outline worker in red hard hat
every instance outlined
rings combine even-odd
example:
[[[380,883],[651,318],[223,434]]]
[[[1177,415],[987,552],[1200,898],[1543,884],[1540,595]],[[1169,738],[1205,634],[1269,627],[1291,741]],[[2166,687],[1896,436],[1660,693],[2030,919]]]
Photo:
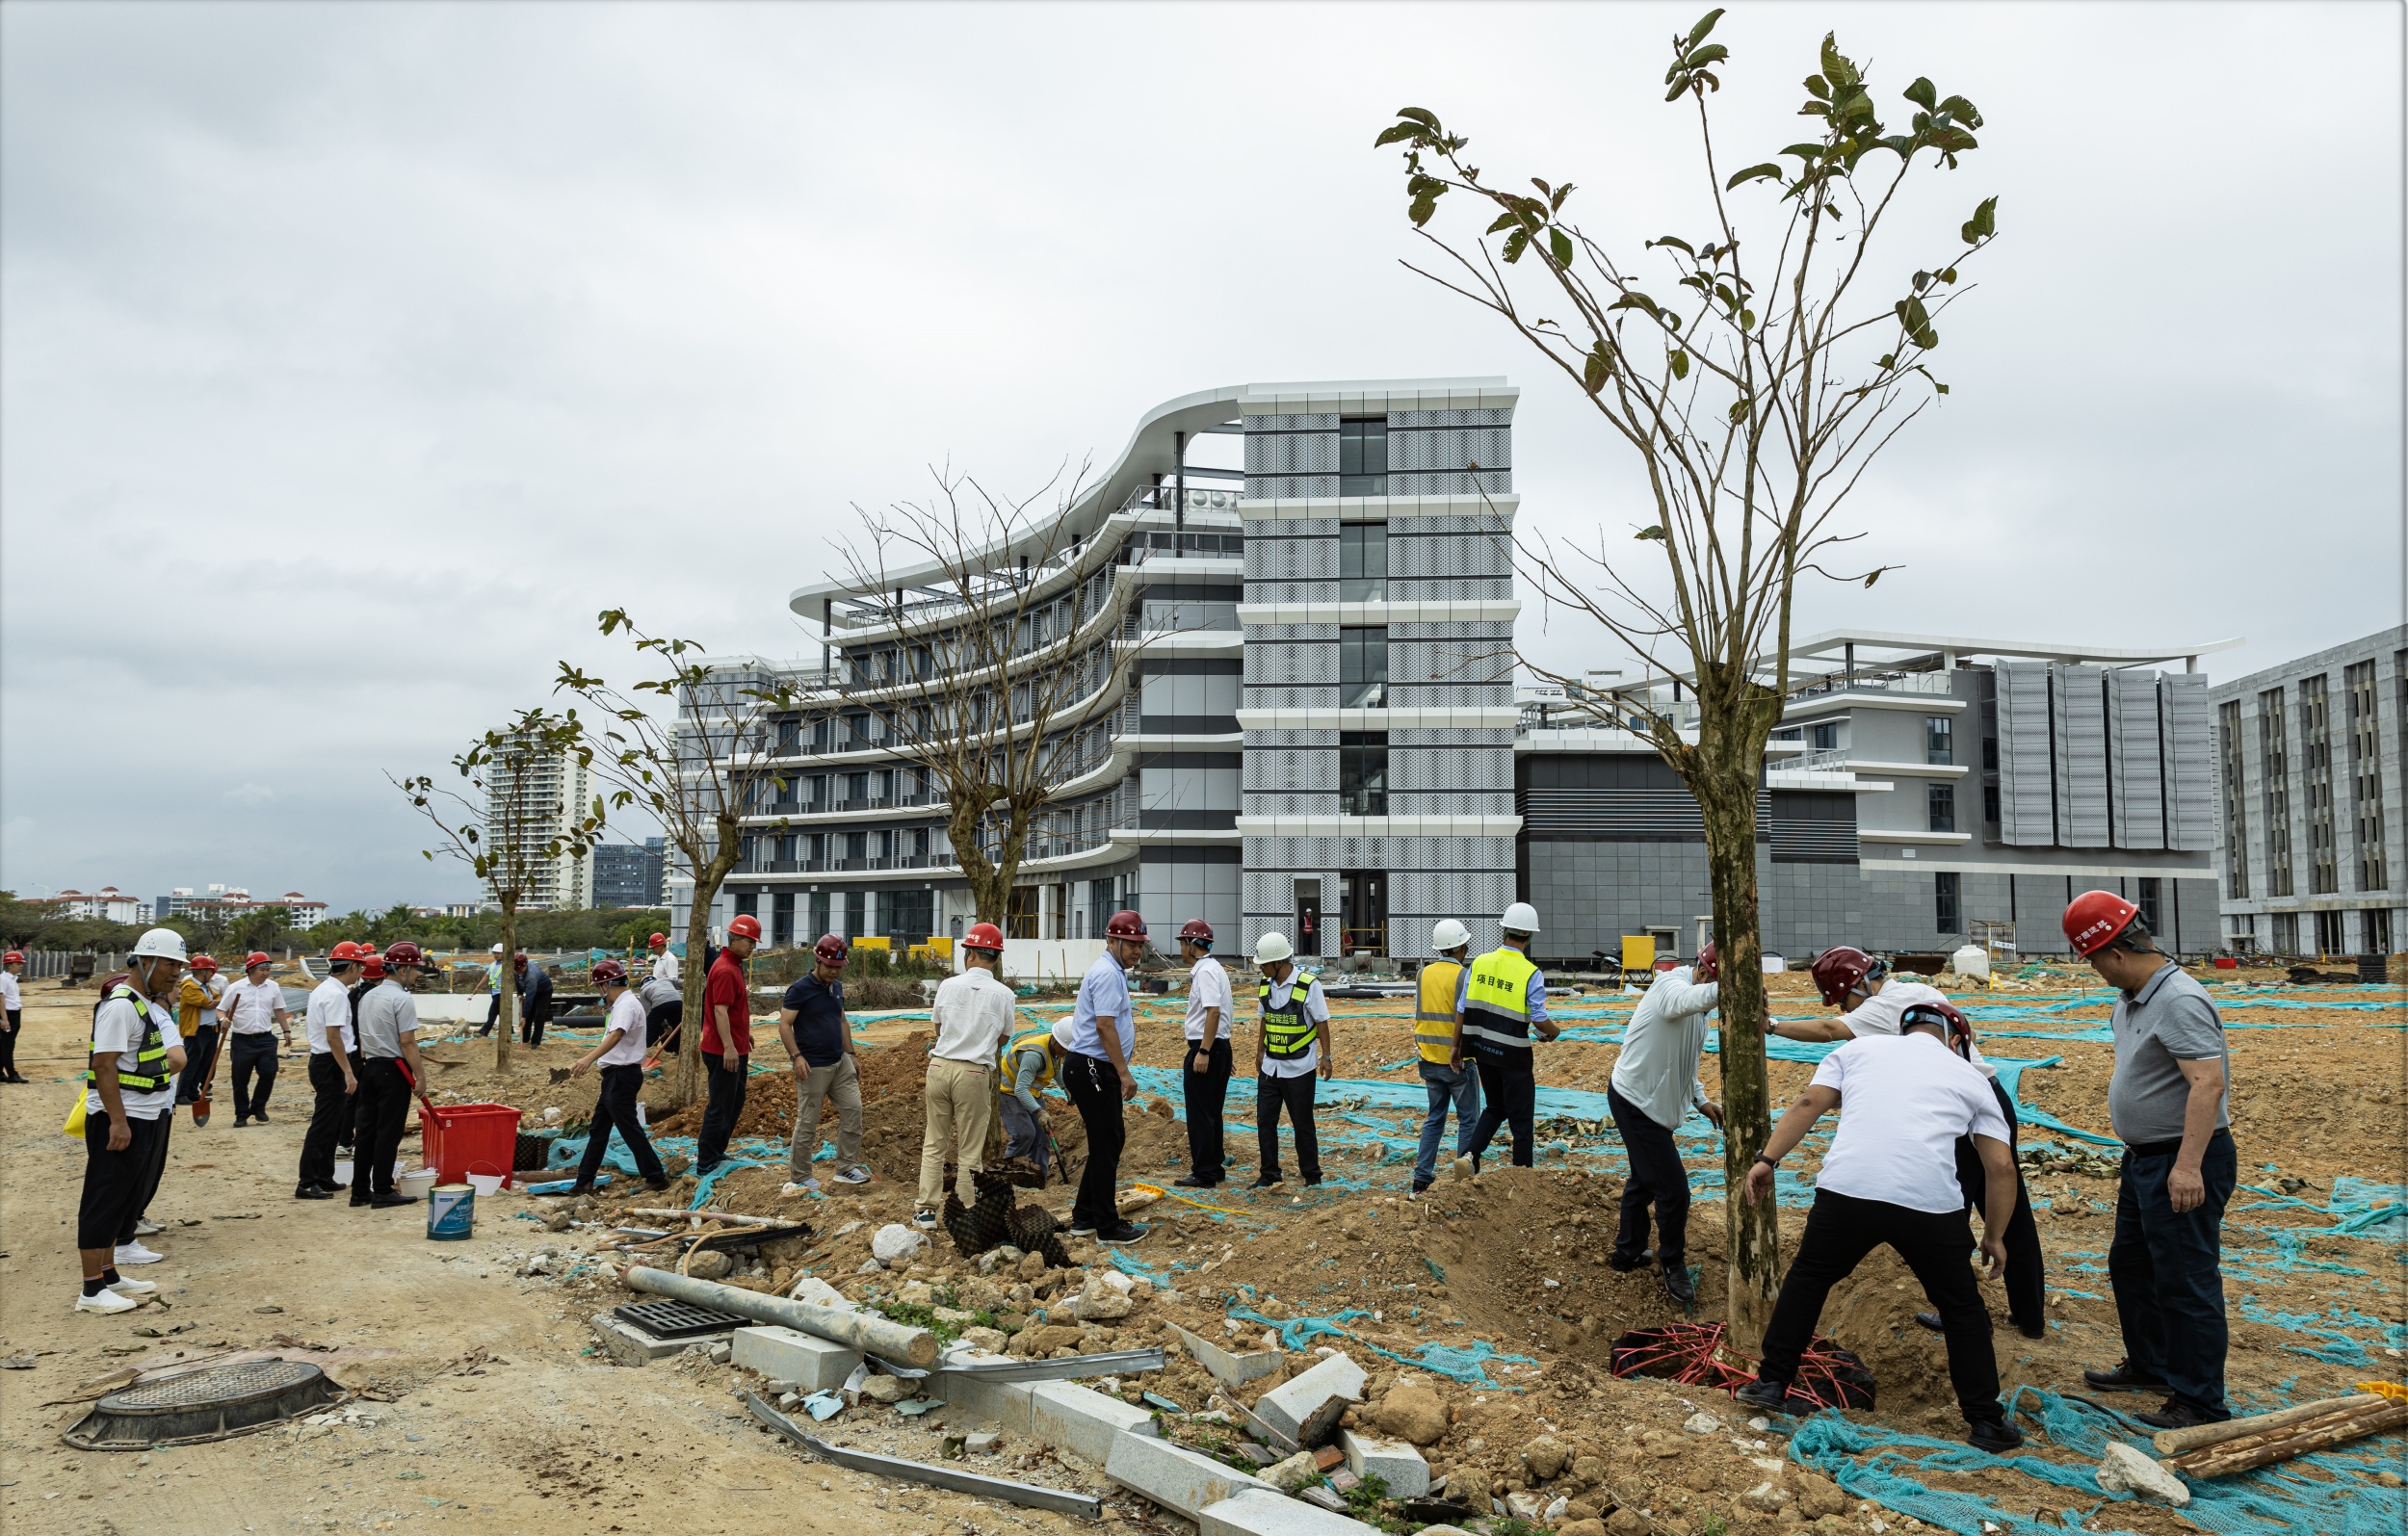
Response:
[[[790,1149],[790,1176],[781,1192],[789,1197],[820,1189],[812,1167],[820,1148],[824,1108],[832,1105],[838,1116],[837,1161],[830,1178],[851,1187],[871,1182],[872,1173],[861,1161],[862,1102],[853,1045],[846,1014],[842,979],[851,953],[846,939],[829,932],[814,942],[812,969],[785,990],[778,1017],[779,1035],[788,1053],[797,1094],[797,1106]]]
[[[365,1060],[359,1050],[357,1027],[360,1002],[384,977],[382,953],[371,941],[359,941],[358,947],[360,957],[356,979],[349,988],[348,997],[352,1028],[350,1037],[352,1043],[351,1063],[354,1080],[360,1079]],[[355,1154],[366,1113],[365,1096],[355,1093],[352,1096],[353,1113],[351,1120],[343,1126],[338,1141],[339,1150]],[[359,1177],[355,1162],[353,1184],[356,1186]]]
[[[1771,1022],[1770,1029],[1784,1038],[1812,1043],[1900,1034],[1905,1011],[1916,1006],[1952,1006],[1945,994],[1924,982],[1894,975],[1888,962],[1856,948],[1842,946],[1823,950],[1812,963],[1811,976],[1825,1005],[1840,1010],[1835,1018]],[[2039,1233],[2019,1165],[2015,1168],[2016,1203],[2003,1237],[2006,1258],[2002,1273],[2010,1322],[2028,1339],[2046,1337],[2046,1264]],[[2019,1134],[2019,1114],[2014,1102],[1972,1037],[1969,1022],[1965,1057],[1990,1080],[2013,1146]],[[1960,1148],[1959,1168],[1966,1181],[1968,1207],[1977,1204],[1982,1176],[1970,1146]],[[1915,1321],[1936,1333],[1943,1325],[1937,1312],[1917,1313]]]
[[[994,1074],[996,1059],[1017,1018],[1014,994],[997,976],[1005,944],[999,926],[983,921],[971,925],[962,942],[963,969],[939,983],[930,1012],[935,1032],[924,1090],[926,1123],[914,1221],[923,1228],[935,1227],[944,1191],[944,1165],[950,1154],[955,1165],[955,1193],[965,1210],[977,1202],[975,1175],[983,1170],[989,1131],[996,1127]]]
[[[1699,1073],[1705,1040],[1718,1001],[1718,949],[1710,941],[1692,965],[1657,973],[1627,1025],[1609,1088],[1609,1106],[1629,1159],[1616,1240],[1609,1262],[1610,1269],[1628,1273],[1653,1263],[1669,1296],[1686,1308],[1695,1300],[1695,1291],[1686,1260],[1686,1234],[1690,1196],[1688,1176],[1673,1135],[1693,1108],[1719,1130],[1723,1119],[1720,1106],[1705,1094]],[[1652,1251],[1648,1244],[1651,1210],[1657,1237]]]
[[[217,1009],[228,984],[218,976],[218,963],[206,953],[195,953],[179,985],[177,1000],[178,1029],[185,1042],[187,1063],[178,1080],[175,1102],[178,1106],[195,1105],[214,1080],[214,1067],[221,1040]]]
[[[2220,1014],[2200,983],[2158,949],[2135,905],[2115,893],[2094,890],[2076,897],[2061,923],[2070,946],[2119,992],[2109,1020],[2115,1058],[2108,1095],[2110,1125],[2125,1146],[2107,1266],[2126,1354],[2114,1369],[2083,1372],[2091,1388],[2168,1393],[2159,1410],[2133,1416],[2158,1430],[2229,1419],[2223,1385],[2229,1335],[2220,1264],[2220,1221],[2237,1184],[2237,1153],[2229,1122],[2230,1059]]]
[[[695,1172],[706,1177],[720,1165],[745,1106],[751,1038],[749,1020],[749,988],[745,964],[757,946],[763,930],[756,916],[741,913],[729,920],[727,943],[706,974],[702,1006],[704,1017],[698,1042],[708,1080],[708,1102],[697,1138]]]
[[[313,1112],[301,1145],[295,1198],[311,1200],[329,1199],[335,1190],[347,1187],[335,1178],[335,1153],[344,1122],[356,1119],[357,1081],[352,1060],[353,1045],[350,992],[360,957],[360,946],[347,939],[330,947],[327,976],[311,991],[304,1011],[304,1033],[309,1049],[307,1075],[314,1093]]]
[[[400,1194],[394,1185],[394,1168],[413,1089],[424,1085],[428,1077],[416,1041],[418,1019],[412,994],[427,965],[419,946],[401,940],[387,947],[380,959],[384,976],[360,1002],[354,1025],[362,1058],[357,1098],[361,1109],[349,1206],[386,1209],[414,1203],[416,1197]]]
[[[1082,979],[1070,1016],[1055,1027],[1055,1035],[1064,1051],[1061,1079],[1086,1132],[1086,1156],[1069,1228],[1071,1235],[1112,1244],[1134,1242],[1148,1230],[1120,1216],[1115,1204],[1118,1162],[1126,1138],[1122,1106],[1137,1095],[1137,1082],[1130,1066],[1136,1048],[1134,1006],[1126,975],[1144,955],[1148,947],[1146,923],[1139,912],[1125,909],[1112,915],[1105,928],[1105,952],[1090,965]]]
[[[290,1015],[284,1004],[282,986],[271,979],[271,956],[254,950],[245,958],[245,976],[227,987],[216,1008],[222,1025],[226,1029],[230,1048],[237,1130],[254,1121],[266,1125],[269,1100],[277,1072],[277,1052],[290,1044]]]
[[[604,1038],[569,1068],[572,1078],[599,1067],[601,1084],[571,1195],[590,1194],[615,1130],[646,1185],[655,1192],[669,1188],[669,1180],[642,1123],[637,1105],[647,1046],[644,1005],[630,987],[627,967],[617,959],[606,957],[593,963],[589,976],[601,992],[606,1015]]]
[[[680,957],[669,942],[666,934],[655,932],[648,938],[647,945],[650,955],[650,976],[663,979],[674,986],[682,986],[682,974]]]
[[[24,1083],[29,1080],[16,1071],[14,1056],[16,1043],[21,1025],[21,1001],[19,982],[26,965],[26,956],[20,951],[12,950],[0,956],[0,1010],[4,1010],[4,1016],[0,1016],[0,1082]]]
[[[1208,922],[1198,918],[1186,921],[1178,935],[1181,958],[1191,966],[1184,1026],[1187,1044],[1182,1080],[1191,1164],[1190,1172],[1172,1182],[1179,1186],[1210,1188],[1221,1183],[1226,1175],[1223,1113],[1227,1087],[1233,1073],[1231,1035],[1234,1019],[1234,996],[1225,970],[1212,952],[1216,933]]]

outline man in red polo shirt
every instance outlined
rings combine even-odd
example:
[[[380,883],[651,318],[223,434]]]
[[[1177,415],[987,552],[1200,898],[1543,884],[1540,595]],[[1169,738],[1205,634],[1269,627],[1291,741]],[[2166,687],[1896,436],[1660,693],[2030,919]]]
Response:
[[[754,915],[739,914],[728,924],[729,940],[707,974],[702,1002],[703,1020],[699,1047],[708,1078],[708,1101],[696,1146],[696,1171],[706,1176],[719,1165],[744,1109],[751,1042],[748,987],[744,963],[758,944],[762,927]]]

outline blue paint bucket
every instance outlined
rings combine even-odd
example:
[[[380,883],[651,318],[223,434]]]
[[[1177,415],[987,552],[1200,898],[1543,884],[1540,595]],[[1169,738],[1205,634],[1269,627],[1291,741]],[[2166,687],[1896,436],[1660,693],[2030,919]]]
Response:
[[[475,1219],[475,1190],[468,1184],[437,1185],[428,1195],[427,1238],[439,1241],[464,1240],[472,1235]]]

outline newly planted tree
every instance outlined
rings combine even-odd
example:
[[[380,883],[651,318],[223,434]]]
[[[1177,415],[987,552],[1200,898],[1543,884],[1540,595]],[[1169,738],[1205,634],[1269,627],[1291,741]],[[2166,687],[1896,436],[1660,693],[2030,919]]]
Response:
[[[1516,566],[1546,602],[1575,610],[1695,694],[1693,729],[1644,696],[1566,689],[1602,719],[1637,722],[1701,806],[1721,969],[1720,1020],[1729,1231],[1729,1343],[1743,1356],[1757,1353],[1778,1278],[1776,1210],[1738,1195],[1769,1130],[1756,866],[1756,798],[1767,742],[1793,685],[1789,643],[1797,584],[1807,574],[1871,585],[1884,567],[1833,571],[1834,515],[1878,453],[1947,387],[1928,371],[1941,315],[1964,292],[1959,268],[1993,240],[1996,197],[1977,200],[1952,240],[1892,257],[1909,180],[1959,166],[1983,119],[1971,102],[1918,77],[1902,90],[1906,126],[1884,127],[1870,76],[1828,37],[1802,89],[1808,138],[1726,173],[1709,108],[1730,53],[1710,38],[1721,10],[1672,39],[1664,100],[1694,116],[1701,180],[1689,228],[1641,239],[1635,210],[1616,203],[1592,226],[1572,218],[1570,181],[1488,175],[1466,159],[1468,141],[1426,109],[1403,108],[1376,143],[1403,144],[1408,218],[1442,259],[1408,268],[1491,311],[1532,346],[1589,405],[1606,435],[1629,453],[1644,515],[1628,533],[1567,548],[1537,538],[1516,548]],[[1451,194],[1486,222],[1479,234],[1449,239],[1432,226]]]
[[[500,1020],[495,1038],[496,1067],[510,1068],[518,1000],[510,982],[508,961],[516,951],[518,911],[530,889],[562,860],[589,858],[604,828],[604,807],[598,796],[589,808],[568,805],[563,797],[561,766],[567,758],[589,764],[593,754],[573,710],[563,716],[529,708],[508,726],[489,731],[451,764],[465,789],[457,789],[428,774],[391,780],[438,831],[438,847],[422,851],[432,861],[438,851],[470,867],[500,908],[504,968]]]

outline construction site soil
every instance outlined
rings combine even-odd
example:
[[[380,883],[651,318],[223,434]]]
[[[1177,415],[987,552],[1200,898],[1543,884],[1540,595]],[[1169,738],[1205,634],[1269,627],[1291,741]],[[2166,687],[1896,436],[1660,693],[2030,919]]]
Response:
[[[1871,1439],[1864,1455],[1805,1466],[1786,1452],[1787,1419],[1756,1423],[1721,1391],[1609,1374],[1611,1345],[1629,1330],[1724,1315],[1720,1146],[1701,1120],[1684,1127],[1698,1301],[1681,1309],[1652,1273],[1608,1267],[1625,1163],[1601,1104],[1632,998],[1602,986],[1555,1002],[1567,1037],[1537,1052],[1541,1121],[1536,1167],[1505,1168],[1502,1137],[1481,1175],[1405,1200],[1422,1111],[1405,1000],[1334,1004],[1335,1078],[1320,1090],[1323,1183],[1255,1189],[1254,1097],[1242,1076],[1229,1095],[1229,1182],[1212,1190],[1168,1189],[1189,1159],[1177,1100],[1181,998],[1144,1000],[1122,1182],[1169,1191],[1139,1213],[1149,1237],[1117,1252],[1073,1240],[1070,1271],[966,1260],[943,1237],[898,1271],[871,1260],[873,1235],[910,1216],[921,1150],[927,1014],[885,1016],[856,1025],[869,1185],[784,1196],[795,1093],[770,1021],[762,1020],[733,1170],[706,1191],[710,1208],[810,1223],[810,1239],[778,1245],[728,1283],[782,1292],[809,1274],[871,1304],[918,1297],[994,1315],[1023,1354],[1168,1344],[1170,1368],[1122,1385],[1198,1410],[1218,1389],[1180,1348],[1171,1322],[1237,1350],[1286,1345],[1288,1365],[1237,1392],[1247,1404],[1333,1346],[1373,1373],[1356,1421],[1415,1440],[1452,1493],[1487,1500],[1533,1493],[1569,1536],[1786,1528],[2034,1530],[2280,1532],[2077,1491],[2034,1469],[2084,1470],[2097,1461],[2038,1432],[2044,1410],[2122,1354],[2105,1270],[2116,1183],[2106,1117],[2107,997],[2084,974],[2034,966],[1989,991],[1940,978],[1976,1014],[1986,1054],[2013,1065],[2049,1277],[2049,1336],[2028,1341],[2000,1320],[1998,1364],[2030,1441],[2019,1459],[1931,1446],[1962,1438],[1939,1338],[1912,1322],[1922,1292],[1886,1249],[1833,1293],[1821,1329],[1871,1369],[1878,1401],[1845,1417]],[[1077,1521],[858,1477],[796,1456],[744,1420],[727,1393],[744,1375],[690,1357],[632,1375],[594,1349],[586,1319],[632,1297],[615,1275],[608,1197],[555,1232],[563,1203],[513,1191],[483,1201],[470,1243],[427,1243],[414,1216],[289,1200],[303,1096],[293,1062],[274,1127],[179,1129],[158,1204],[167,1311],[102,1319],[71,1314],[71,1219],[82,1152],[56,1132],[90,995],[28,987],[30,1087],[0,1093],[0,1181],[11,1235],[0,1263],[0,1354],[34,1356],[31,1373],[0,1376],[13,1405],[0,1443],[12,1530],[216,1530],[468,1519],[475,1528],[755,1530],[770,1517],[807,1529],[1065,1529]],[[2408,1214],[2384,1212],[2408,1179],[2408,1012],[2400,987],[2284,988],[2262,972],[2204,972],[2232,1029],[2234,1127],[2244,1173],[2225,1224],[2231,1398],[2248,1412],[2402,1377]],[[381,1399],[380,1427],[288,1430],[133,1460],[65,1451],[51,1439],[81,1412],[75,1389],[127,1364],[164,1363],[173,1342],[131,1333],[191,1322],[196,1344],[278,1349],[279,1326],[325,1352],[339,1380]],[[572,1126],[592,1108],[591,1079],[551,1082],[596,1036],[563,1028],[499,1071],[487,1039],[436,1044],[438,1100],[508,1103]],[[2300,1531],[2394,1511],[2400,1451],[2396,1437],[2284,1470],[2333,1496]],[[915,1421],[864,1400],[822,1430],[903,1454],[932,1456],[945,1409]],[[1097,1471],[1019,1440],[975,1470],[1107,1492]],[[1132,1309],[1109,1320],[1072,1315],[1088,1272],[1136,1276]],[[1783,1255],[1793,1246],[1826,1134],[1808,1142],[1784,1183]],[[699,1109],[670,1110],[666,1077],[647,1086],[655,1135],[687,1152]],[[1111,1516],[1137,1528],[1193,1529],[1119,1493]],[[1773,976],[1776,1015],[1817,1012],[1803,976]],[[1776,1106],[1805,1084],[1811,1061],[1770,1062]],[[1056,1098],[1051,1118],[1069,1158],[1084,1152],[1077,1114]],[[694,1175],[636,1205],[691,1204]],[[1167,1432],[1209,1446],[1217,1431],[1170,1416]],[[1066,1217],[1067,1188],[1022,1193]],[[1023,1017],[1050,1020],[1062,1004],[1029,1000]]]

